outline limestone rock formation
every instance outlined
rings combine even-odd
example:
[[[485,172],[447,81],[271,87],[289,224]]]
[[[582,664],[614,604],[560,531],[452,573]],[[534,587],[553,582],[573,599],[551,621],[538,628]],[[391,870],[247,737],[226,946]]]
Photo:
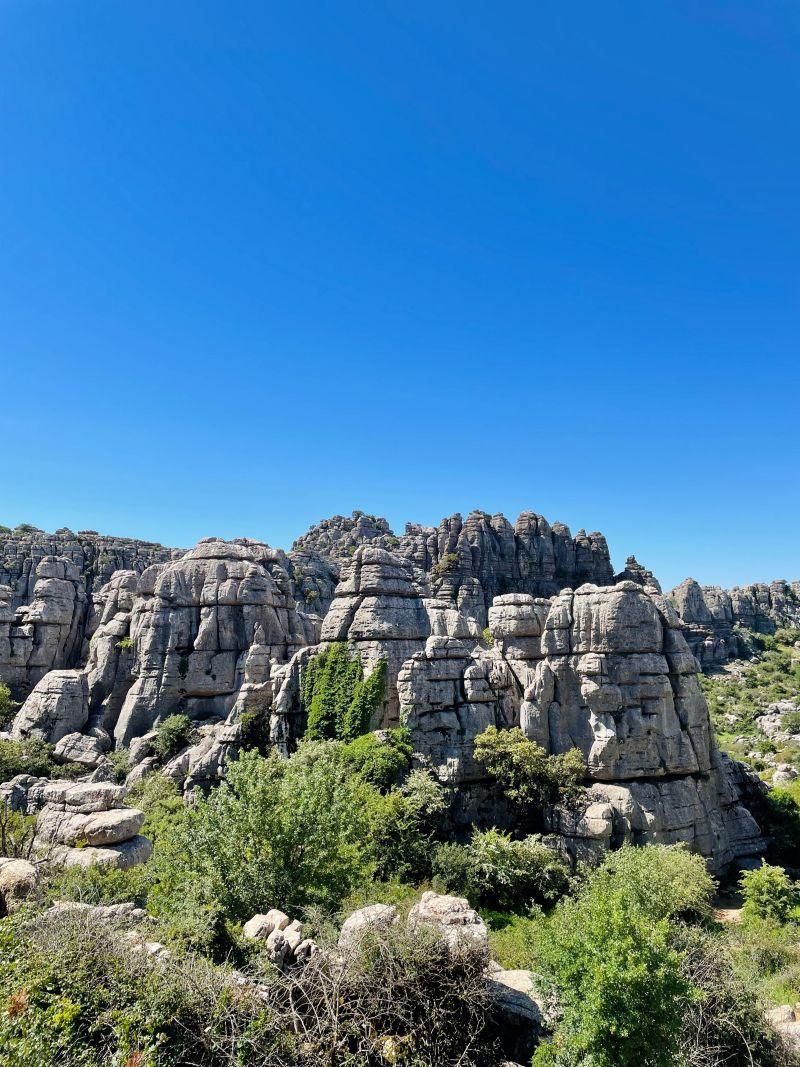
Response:
[[[681,631],[679,619],[666,598],[633,582],[622,582],[608,590],[589,585],[562,593],[552,604],[542,641],[544,657],[526,694],[521,715],[523,732],[554,754],[576,747],[584,754],[592,783],[584,809],[578,813],[556,813],[553,827],[575,845],[576,851],[617,845],[624,841],[666,843],[683,841],[721,867],[738,856],[760,851],[763,845],[757,825],[739,801],[739,794],[716,749],[706,704],[696,676],[696,664]]]
[[[181,554],[181,550],[171,549],[158,544],[134,539],[101,535],[94,531],[82,531],[75,533],[65,527],[50,534],[30,526],[22,526],[13,531],[0,527],[0,584],[11,586],[14,608],[32,602],[38,564],[46,557],[59,557],[68,560],[76,568],[86,593],[98,591],[117,570],[132,570],[138,574],[154,563],[167,561]]]
[[[701,586],[694,579],[688,578],[668,594],[681,620],[689,646],[703,666],[712,666],[748,654],[747,642],[738,627],[764,634],[773,634],[778,627],[800,627],[800,582],[773,581],[770,585],[759,583],[744,587],[735,587],[729,591],[717,586]]]
[[[43,678],[50,670],[71,666],[76,662],[81,650],[88,601],[78,568],[69,560],[61,557],[45,556],[38,563],[35,569],[30,601],[18,605],[14,591],[9,585],[0,585],[0,677],[17,692],[24,692]]]
[[[501,513],[493,516],[475,510],[464,521],[458,513],[442,521],[437,529],[408,524],[399,548],[400,553],[430,573],[436,594],[451,600],[476,619],[482,628],[486,625],[488,608],[497,595],[516,592],[549,597],[565,585],[577,585],[587,581],[606,585],[614,580],[606,539],[599,533],[587,534],[582,530],[573,538],[568,528],[560,523],[550,525],[545,518],[531,511],[522,512],[513,527]]]
[[[52,782],[45,787],[42,794],[43,804],[38,814],[36,828],[37,846],[45,849],[49,860],[67,866],[83,866],[100,865],[124,869],[147,860],[151,853],[151,843],[138,833],[144,821],[144,813],[137,809],[124,807],[125,788],[102,782],[88,783]]]
[[[301,678],[309,657],[318,654],[333,643],[344,642],[361,660],[364,675],[368,677],[382,660],[387,663],[387,683],[382,703],[375,713],[370,728],[375,729],[397,725],[401,719],[398,681],[404,663],[424,646],[429,636],[435,641],[457,640],[475,643],[481,637],[477,623],[457,610],[452,602],[431,597],[425,574],[400,557],[383,549],[369,545],[360,547],[343,567],[334,599],[322,625],[320,645],[300,650],[280,677],[272,718],[272,738],[280,750],[289,751],[306,728],[301,703]]]
[[[468,901],[463,898],[426,891],[411,909],[407,919],[409,928],[430,927],[440,934],[451,950],[466,950],[479,952],[488,961],[489,955],[489,942],[488,929],[479,915],[470,906]]]

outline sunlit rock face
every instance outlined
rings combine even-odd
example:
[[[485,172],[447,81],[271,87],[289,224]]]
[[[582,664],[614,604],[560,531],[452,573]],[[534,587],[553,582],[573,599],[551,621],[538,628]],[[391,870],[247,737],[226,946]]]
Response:
[[[501,514],[491,515],[475,510],[464,521],[458,513],[444,520],[435,528],[408,524],[398,550],[403,556],[430,573],[437,595],[451,600],[465,613],[474,616],[482,628],[487,625],[489,608],[496,596],[514,592],[540,596],[552,595],[565,585],[576,585],[589,580],[603,585],[614,581],[606,539],[599,533],[586,534],[582,529],[574,538],[567,527],[560,523],[551,524],[542,516],[530,511],[522,512],[513,525]]]
[[[17,692],[24,693],[42,679],[49,671],[75,665],[81,649],[88,601],[78,568],[67,558],[46,556],[37,563],[29,602],[19,604],[13,588],[7,585],[0,585],[0,678]]]
[[[153,565],[139,575],[132,571],[119,571],[95,596],[89,625],[88,660],[85,669],[51,672],[39,684],[19,710],[12,727],[15,737],[40,737],[56,744],[68,738],[67,750],[86,760],[96,752],[98,763],[111,747],[128,747],[171,713],[181,712],[212,727],[251,709],[258,702],[272,704],[271,674],[302,646],[317,639],[316,625],[296,608],[282,554],[254,541],[224,542],[212,538],[173,562]],[[227,746],[236,741],[235,730],[212,731],[204,733],[200,748],[187,763],[187,773],[217,777]]]
[[[456,815],[462,822],[502,820],[513,826],[515,814],[500,802],[496,788],[473,758],[475,738],[488,726],[517,727],[553,755],[579,748],[587,763],[586,795],[577,810],[555,809],[547,813],[547,823],[571,855],[591,859],[624,841],[685,842],[720,867],[736,857],[761,851],[763,844],[757,825],[740,801],[736,781],[715,747],[706,704],[696,676],[697,664],[685,641],[677,613],[657,589],[628,580],[607,588],[590,585],[564,590],[550,601],[517,594],[498,597],[488,612],[491,648],[434,637],[403,666],[397,687],[418,760],[457,791]]]
[[[710,667],[749,654],[748,641],[742,629],[764,634],[773,634],[778,627],[800,627],[800,582],[774,581],[770,584],[760,583],[728,590],[715,586],[702,586],[693,579],[688,578],[669,592],[668,596],[679,616],[689,646],[703,667]]]
[[[289,751],[304,733],[305,722],[301,699],[302,674],[310,656],[319,654],[334,643],[346,643],[352,654],[360,658],[364,675],[369,676],[383,660],[387,665],[386,686],[383,699],[370,724],[373,729],[399,725],[401,702],[398,690],[403,663],[423,649],[428,638],[476,643],[481,638],[477,623],[460,612],[451,601],[432,597],[425,573],[394,553],[371,545],[363,545],[343,564],[334,599],[322,625],[320,642],[316,647],[302,649],[282,674],[273,715],[272,733],[275,742],[282,751]]]
[[[256,643],[265,646],[268,657],[277,663],[286,662],[294,652],[315,637],[314,626],[296,607],[291,592],[290,579],[281,562],[281,554],[258,542],[209,540],[201,542],[177,562],[149,568],[139,578],[129,631],[134,653],[134,681],[125,698],[113,734],[122,745],[151,728],[156,719],[180,710],[195,719],[210,716],[224,718],[233,706],[243,682],[247,651]]]
[[[580,851],[626,841],[667,843],[683,841],[721,866],[737,856],[759,851],[763,844],[755,822],[743,806],[716,748],[705,699],[699,687],[696,662],[682,634],[680,620],[669,601],[654,588],[646,589],[631,581],[608,588],[585,586],[559,594],[548,615],[542,640],[543,657],[521,708],[522,730],[553,754],[578,748],[586,759],[591,786],[585,811],[577,816],[563,812],[554,814],[552,826]]]

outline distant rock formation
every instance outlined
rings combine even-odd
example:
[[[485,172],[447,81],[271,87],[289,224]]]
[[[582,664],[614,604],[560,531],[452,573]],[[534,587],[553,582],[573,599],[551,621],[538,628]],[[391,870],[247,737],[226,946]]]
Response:
[[[456,513],[434,527],[408,523],[403,536],[394,536],[385,519],[354,512],[351,520],[340,516],[324,521],[295,542],[289,556],[299,602],[322,616],[327,612],[341,567],[361,545],[369,545],[391,551],[427,574],[434,592],[485,627],[489,606],[496,595],[515,592],[541,596],[553,595],[566,585],[574,587],[588,580],[600,585],[613,583],[613,570],[605,537],[598,533],[587,534],[582,530],[573,538],[568,527],[560,523],[550,524],[542,516],[530,511],[523,512],[513,526],[503,515],[474,511],[464,519]]]
[[[773,581],[770,585],[759,583],[743,587],[735,587],[729,591],[717,586],[700,586],[694,579],[688,578],[667,594],[679,616],[689,646],[703,667],[724,663],[730,659],[748,655],[748,647],[745,637],[736,628],[741,628],[764,634],[773,634],[778,627],[800,627],[800,580],[789,583],[784,580]]]

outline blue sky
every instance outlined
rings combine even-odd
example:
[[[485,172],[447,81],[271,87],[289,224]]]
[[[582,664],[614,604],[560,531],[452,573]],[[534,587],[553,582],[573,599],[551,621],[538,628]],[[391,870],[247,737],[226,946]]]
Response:
[[[685,576],[726,584],[800,575],[798,276],[800,241],[798,110],[800,11],[795,3],[393,3],[130,0],[4,0],[0,7],[0,385],[0,522],[90,528],[187,545],[203,535],[254,536],[285,547],[314,520],[355,508],[386,515],[396,528],[476,507],[514,517],[523,508],[606,534],[617,566],[633,551],[670,586]]]

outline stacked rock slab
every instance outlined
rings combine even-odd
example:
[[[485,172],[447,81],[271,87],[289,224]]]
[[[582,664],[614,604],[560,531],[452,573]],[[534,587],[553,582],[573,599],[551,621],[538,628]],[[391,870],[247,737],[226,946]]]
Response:
[[[490,725],[505,728],[519,726],[523,694],[533,678],[536,665],[542,656],[540,640],[550,601],[515,592],[497,597],[488,612],[492,647],[487,649],[468,641],[439,636],[428,638],[424,648],[413,655],[402,667],[397,681],[403,720],[410,731],[415,751],[435,772],[442,782],[463,788],[473,782],[485,780],[485,774],[472,758],[475,737]]]
[[[139,834],[145,817],[141,810],[122,806],[126,788],[105,783],[74,784],[67,782],[52,782],[43,789],[43,805],[37,817],[36,836],[37,846],[53,862],[66,866],[86,866],[98,865],[124,869],[148,860],[152,850],[150,841]]]
[[[23,693],[54,669],[68,667],[76,662],[81,649],[88,602],[78,568],[67,558],[47,556],[39,561],[36,567],[30,602],[19,605],[13,589],[7,585],[0,585],[0,678],[19,694]]]
[[[800,627],[800,582],[773,581],[770,585],[759,583],[744,587],[735,587],[729,591],[717,586],[701,586],[690,577],[667,594],[680,618],[688,644],[703,666],[712,666],[748,654],[748,643],[738,628],[742,628],[764,634],[773,634],[778,627]]]
[[[595,853],[628,840],[641,844],[685,842],[720,868],[736,858],[763,850],[758,826],[740,802],[738,792],[716,749],[705,700],[696,677],[696,662],[683,637],[679,618],[666,598],[633,582],[623,582],[609,589],[588,585],[561,593],[549,611],[542,640],[543,656],[520,712],[524,733],[554,754],[578,748],[586,759],[590,784],[584,806],[577,812],[555,812],[552,828],[566,839],[575,854]]]

